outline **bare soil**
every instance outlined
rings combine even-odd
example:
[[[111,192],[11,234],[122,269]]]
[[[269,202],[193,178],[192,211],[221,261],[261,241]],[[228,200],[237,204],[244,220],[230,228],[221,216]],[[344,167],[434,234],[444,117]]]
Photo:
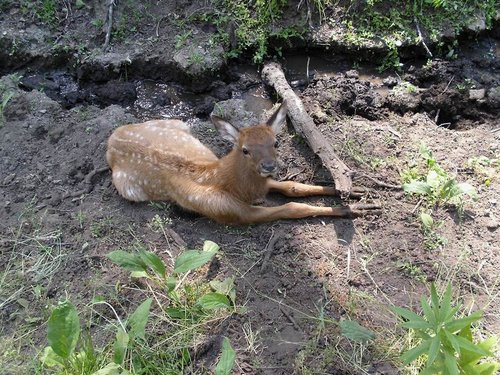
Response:
[[[485,311],[481,332],[500,332],[500,305],[498,301],[499,228],[500,224],[498,172],[500,108],[499,40],[488,38],[469,43],[457,60],[407,64],[401,77],[376,74],[370,69],[350,70],[326,59],[310,69],[318,71],[307,87],[299,86],[303,102],[325,137],[356,174],[356,184],[373,188],[365,200],[377,200],[383,205],[382,215],[352,219],[317,218],[229,228],[169,204],[162,208],[148,203],[130,203],[119,197],[111,182],[104,155],[108,136],[119,125],[165,116],[185,119],[202,141],[222,156],[229,147],[215,132],[206,117],[216,101],[243,96],[238,107],[260,117],[274,95],[261,85],[256,68],[233,68],[232,80],[218,81],[201,95],[166,81],[120,81],[86,91],[81,85],[73,91],[82,97],[71,102],[60,88],[72,86],[53,79],[54,71],[35,75],[56,83],[53,99],[24,78],[19,85],[6,75],[0,81],[15,94],[4,110],[5,120],[0,130],[0,271],[9,278],[0,291],[0,348],[6,349],[0,374],[25,374],[46,342],[46,321],[50,305],[67,296],[80,307],[87,305],[95,295],[102,295],[122,313],[129,312],[139,300],[127,272],[111,264],[105,254],[140,240],[170,264],[173,256],[183,251],[182,240],[189,249],[200,248],[206,239],[220,244],[222,253],[209,277],[236,275],[237,297],[249,310],[214,328],[217,337],[228,336],[237,352],[236,374],[398,373],[396,356],[387,347],[401,345],[395,319],[387,309],[391,304],[418,309],[418,302],[432,280],[444,285],[450,280],[467,309]],[[372,179],[399,186],[401,171],[419,163],[419,143],[426,142],[444,169],[477,187],[479,200],[467,204],[462,218],[452,206],[434,207],[433,220],[443,222],[437,233],[448,241],[444,245],[429,251],[418,218],[422,203],[399,190],[385,188]],[[332,180],[303,140],[289,128],[280,135],[281,178],[328,185]],[[355,319],[378,334],[377,339],[365,347],[362,359],[352,357],[361,349],[340,336],[336,326],[321,327],[321,316],[331,319]],[[195,359],[212,369],[221,344],[219,338]],[[169,219],[171,229],[183,240],[156,232],[150,224],[156,215]],[[466,161],[482,156],[497,161],[496,166],[473,170]],[[301,200],[318,205],[341,204],[337,199],[317,197]],[[276,205],[288,200],[272,194],[265,204]],[[292,57],[282,60],[290,75],[302,76],[291,68]],[[415,88],[391,89],[399,81],[410,82]],[[255,342],[250,343],[244,329],[257,335]],[[20,338],[30,335],[29,346]]]

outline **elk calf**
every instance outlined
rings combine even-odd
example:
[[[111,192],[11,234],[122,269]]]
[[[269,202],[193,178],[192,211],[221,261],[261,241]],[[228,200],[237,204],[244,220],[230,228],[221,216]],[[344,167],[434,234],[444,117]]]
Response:
[[[229,123],[213,115],[212,120],[224,139],[233,142],[234,148],[229,154],[220,159],[197,139],[190,134],[188,126],[180,120],[154,120],[139,124],[126,125],[116,129],[108,140],[107,161],[112,170],[113,183],[121,196],[132,201],[173,201],[185,209],[199,213],[222,223],[243,224],[257,223],[281,219],[294,219],[317,216],[333,216],[344,217],[360,213],[378,206],[315,207],[307,204],[292,202],[276,207],[260,207],[253,204],[271,191],[278,192],[291,197],[318,195],[337,195],[333,187],[314,186],[289,181],[279,182],[273,179],[277,172],[276,135],[286,117],[287,108],[284,102],[266,123],[238,130]]]

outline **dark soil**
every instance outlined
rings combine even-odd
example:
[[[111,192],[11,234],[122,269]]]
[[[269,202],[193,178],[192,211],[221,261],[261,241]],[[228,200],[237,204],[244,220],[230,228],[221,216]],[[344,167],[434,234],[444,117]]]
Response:
[[[137,238],[168,262],[167,249],[175,255],[183,250],[177,239],[155,232],[149,224],[156,215],[169,219],[171,229],[191,248],[200,248],[206,239],[220,244],[223,253],[214,274],[235,276],[239,303],[248,306],[248,313],[232,317],[217,333],[228,336],[237,352],[237,374],[348,373],[397,373],[397,359],[383,349],[390,331],[395,335],[395,320],[386,307],[391,304],[415,307],[430,281],[451,281],[469,309],[485,309],[484,329],[492,333],[500,330],[498,291],[499,195],[498,164],[486,172],[468,169],[467,160],[481,156],[499,161],[500,77],[499,40],[486,38],[470,42],[455,61],[439,60],[427,65],[408,62],[399,76],[373,74],[373,67],[346,70],[323,58],[317,60],[316,75],[300,93],[306,108],[331,144],[358,176],[356,183],[374,189],[366,199],[379,201],[383,207],[382,215],[348,219],[314,218],[242,227],[227,227],[169,204],[164,210],[152,204],[127,202],[116,193],[108,171],[96,172],[105,166],[106,139],[117,126],[163,116],[185,119],[198,137],[221,156],[229,147],[214,131],[207,118],[215,103],[232,98],[244,98],[231,104],[260,118],[274,95],[261,85],[257,69],[241,66],[228,68],[223,79],[207,75],[202,94],[176,81],[177,67],[161,80],[158,72],[141,67],[141,78],[125,77],[87,64],[77,77],[71,69],[36,70],[56,63],[28,60],[9,61],[2,72],[23,74],[20,83],[5,75],[0,83],[15,94],[5,107],[0,139],[0,272],[14,278],[0,285],[1,348],[17,351],[4,356],[3,365],[8,374],[25,374],[37,352],[46,345],[47,307],[68,295],[80,308],[89,303],[94,295],[103,295],[124,315],[140,300],[135,293],[116,295],[116,288],[126,290],[131,284],[126,271],[117,268],[104,256],[115,248],[126,248]],[[400,172],[418,162],[418,147],[423,140],[446,170],[478,188],[479,201],[467,204],[463,220],[453,207],[436,207],[433,217],[444,224],[437,231],[448,243],[435,251],[426,249],[418,217],[418,200],[375,184],[367,175],[390,184],[400,184]],[[287,129],[280,137],[281,178],[310,183],[331,184],[331,178],[300,136]],[[320,315],[330,319],[353,319],[380,334],[374,343],[368,344],[358,368],[346,358],[357,350],[332,326],[321,328]],[[195,359],[213,367],[220,345],[212,345]],[[331,198],[302,199],[314,205],[341,203]],[[275,205],[289,201],[281,196],[270,196],[266,204]],[[162,20],[161,34],[175,31],[169,20]],[[243,329],[251,329],[258,339],[251,347]],[[56,269],[42,271],[37,259],[54,265],[59,258]],[[61,250],[47,259],[42,246]],[[31,345],[18,346],[24,333],[31,336]],[[129,42],[131,46],[141,43],[141,29]],[[491,173],[491,184],[485,184],[485,173]],[[22,272],[9,273],[22,262]],[[302,76],[290,68],[286,74]],[[41,297],[32,290],[40,285]],[[78,24],[77,33],[89,25]],[[292,58],[282,60],[286,68]],[[14,22],[3,15],[2,22]]]

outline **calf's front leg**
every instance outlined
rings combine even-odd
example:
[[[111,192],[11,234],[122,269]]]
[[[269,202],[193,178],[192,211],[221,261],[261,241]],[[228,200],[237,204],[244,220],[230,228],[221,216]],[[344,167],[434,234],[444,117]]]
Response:
[[[329,186],[322,186],[305,184],[292,181],[278,181],[271,179],[267,179],[267,186],[270,192],[278,192],[289,197],[302,197],[320,195],[339,196],[339,192],[333,187]],[[364,188],[358,187],[354,187],[350,195],[351,197],[358,198],[368,191]]]

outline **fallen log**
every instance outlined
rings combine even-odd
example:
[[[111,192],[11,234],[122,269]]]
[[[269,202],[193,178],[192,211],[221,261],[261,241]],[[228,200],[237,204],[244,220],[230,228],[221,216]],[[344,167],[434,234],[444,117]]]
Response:
[[[337,155],[334,151],[331,146],[318,129],[314,123],[313,119],[307,114],[301,100],[295,93],[288,83],[281,67],[277,62],[266,63],[262,71],[262,77],[265,83],[274,88],[277,93],[287,102],[288,110],[288,116],[296,132],[305,138],[306,141],[313,151],[321,160],[324,166],[328,169],[332,176],[334,181],[336,190],[338,190],[342,198],[346,198],[350,195],[352,187],[352,175],[353,173]]]

